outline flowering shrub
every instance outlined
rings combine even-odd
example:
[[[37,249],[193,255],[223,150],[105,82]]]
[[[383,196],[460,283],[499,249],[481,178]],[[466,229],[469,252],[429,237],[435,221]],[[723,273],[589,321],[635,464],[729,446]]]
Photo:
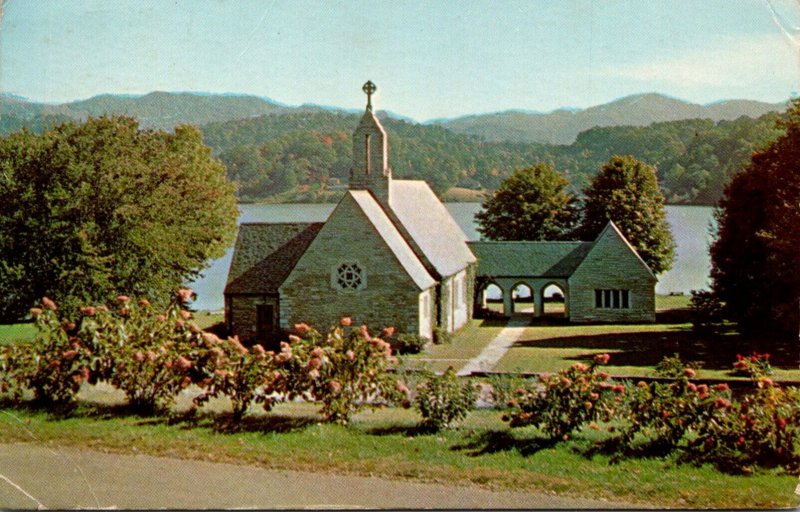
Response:
[[[711,462],[724,471],[750,473],[756,465],[768,467],[780,466],[795,473],[800,468],[800,391],[796,388],[781,389],[768,378],[762,378],[758,383],[757,391],[736,402],[716,401],[709,420],[698,425],[696,439],[691,442],[688,457],[699,462]]]
[[[656,375],[669,378],[682,378],[684,375],[684,371],[688,368],[695,371],[695,373],[702,363],[695,361],[687,363],[682,362],[678,353],[674,353],[673,356],[666,356],[656,365],[655,370]]]
[[[74,323],[60,321],[56,312],[58,308],[56,303],[45,297],[42,301],[42,308],[31,308],[31,314],[34,318],[37,331],[35,339],[29,343],[21,343],[3,347],[0,353],[0,369],[3,375],[0,385],[0,391],[8,392],[16,399],[21,398],[25,389],[32,390],[35,401],[46,405],[71,406],[82,383],[90,378],[94,355],[91,347],[87,346],[76,334],[76,327]]]
[[[639,434],[650,449],[657,449],[663,453],[668,453],[679,447],[689,432],[710,419],[718,406],[730,404],[730,391],[725,383],[711,387],[705,384],[697,385],[689,380],[697,375],[694,369],[686,368],[679,379],[670,383],[653,382],[649,384],[641,381],[635,386],[629,388],[625,396],[624,406],[620,410],[619,418],[626,424],[621,428],[621,437],[629,447],[633,445],[635,435]]]
[[[561,370],[556,374],[543,374],[539,376],[540,386],[519,388],[516,400],[512,402],[512,411],[503,417],[512,427],[530,425],[535,425],[554,439],[568,439],[571,432],[590,422],[609,419],[613,414],[615,402],[625,390],[625,386],[609,382],[607,373],[597,371],[597,367],[608,363],[610,356],[606,354],[598,354],[589,367],[582,363],[575,363],[570,368]]]
[[[124,392],[132,408],[138,412],[151,413],[160,408],[169,408],[179,392],[200,378],[197,364],[204,356],[201,331],[191,320],[191,313],[182,308],[182,294],[188,292],[181,289],[177,297],[163,313],[157,313],[147,300],[132,301],[129,297],[122,295],[117,298],[114,307],[84,307],[80,309],[81,315],[79,336],[97,349],[93,369],[96,377],[106,381]]]
[[[761,354],[754,352],[749,356],[745,357],[737,353],[736,360],[733,365],[733,374],[737,375],[750,377],[752,380],[757,381],[762,377],[768,376],[772,374],[772,369],[769,362],[770,354],[766,353]]]
[[[326,336],[304,324],[295,325],[296,334],[289,337],[289,343],[282,343],[282,352],[275,357],[280,359],[287,376],[284,389],[288,397],[303,395],[322,402],[321,413],[330,421],[346,424],[354,413],[366,406],[380,407],[390,403],[407,402],[408,388],[387,371],[390,365],[397,363],[389,344],[380,337],[372,337],[366,326],[352,329],[350,318],[343,318],[338,326],[331,329]],[[392,332],[388,328],[382,333],[383,337],[391,336]]]
[[[417,394],[414,403],[423,418],[423,426],[433,431],[437,431],[451,426],[456,422],[464,419],[475,406],[476,390],[469,382],[460,383],[454,368],[450,367],[441,375],[430,373],[424,381],[417,386]]]
[[[281,385],[285,378],[283,373],[278,370],[280,363],[273,352],[267,351],[260,345],[255,345],[249,349],[243,346],[237,337],[222,340],[212,333],[202,333],[202,347],[206,349],[205,356],[198,365],[203,376],[199,383],[205,391],[194,400],[195,405],[200,405],[213,396],[226,396],[231,400],[234,423],[241,420],[251,403],[255,402],[268,411],[282,396],[277,392],[283,389]]]

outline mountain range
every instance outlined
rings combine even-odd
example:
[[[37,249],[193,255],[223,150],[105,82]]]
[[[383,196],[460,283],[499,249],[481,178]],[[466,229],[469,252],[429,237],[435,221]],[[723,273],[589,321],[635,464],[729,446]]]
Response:
[[[748,100],[728,100],[705,105],[696,104],[654,93],[646,93],[622,98],[609,103],[584,109],[561,109],[546,113],[511,111],[467,116],[424,123],[438,125],[460,134],[476,135],[488,141],[501,141],[555,144],[572,144],[579,133],[595,127],[624,126],[647,126],[653,123],[686,119],[732,120],[742,116],[756,118],[766,113],[785,110],[786,103],[773,104]],[[144,128],[169,129],[181,123],[200,125],[215,122],[302,111],[312,112],[329,111],[352,112],[344,109],[312,105],[293,107],[281,104],[271,99],[248,95],[177,92],[152,92],[141,96],[104,94],[83,100],[60,104],[48,104],[32,102],[18,96],[0,95],[0,116],[16,118],[21,122],[7,124],[14,127],[36,117],[45,117],[81,119],[104,114],[124,114],[137,117]],[[385,113],[390,117],[407,121],[411,119],[398,114]]]

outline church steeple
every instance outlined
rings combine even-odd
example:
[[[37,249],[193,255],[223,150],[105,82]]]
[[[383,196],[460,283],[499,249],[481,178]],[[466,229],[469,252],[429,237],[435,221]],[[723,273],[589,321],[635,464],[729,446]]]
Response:
[[[386,133],[378,120],[373,113],[372,106],[372,96],[377,89],[374,83],[367,81],[361,89],[367,94],[367,103],[365,111],[353,135],[353,161],[350,173],[349,189],[370,190],[377,199],[384,204],[388,204],[389,190],[392,172],[388,162],[388,142]]]

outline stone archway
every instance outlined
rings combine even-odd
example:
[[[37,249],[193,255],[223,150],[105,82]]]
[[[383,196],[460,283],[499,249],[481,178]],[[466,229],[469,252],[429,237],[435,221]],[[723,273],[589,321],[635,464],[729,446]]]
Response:
[[[512,287],[510,292],[511,296],[510,298],[511,310],[509,314],[527,314],[532,315],[535,313],[534,298],[535,294],[532,286],[524,282],[518,282]]]
[[[567,293],[563,286],[559,283],[555,282],[549,282],[541,287],[541,295],[540,299],[541,309],[539,316],[545,316],[555,318],[568,318],[569,314]]]
[[[511,313],[506,311],[505,305],[506,301],[505,292],[496,282],[486,282],[481,288],[479,292],[479,302],[482,312],[486,315],[493,315],[497,314],[505,316]]]

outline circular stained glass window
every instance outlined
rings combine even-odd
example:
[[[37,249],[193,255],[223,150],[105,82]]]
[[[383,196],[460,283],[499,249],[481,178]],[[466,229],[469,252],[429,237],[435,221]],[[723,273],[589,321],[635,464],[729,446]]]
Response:
[[[363,269],[357,263],[353,262],[351,263],[343,263],[338,266],[336,270],[335,282],[338,287],[343,290],[358,290],[363,288],[365,282]]]

